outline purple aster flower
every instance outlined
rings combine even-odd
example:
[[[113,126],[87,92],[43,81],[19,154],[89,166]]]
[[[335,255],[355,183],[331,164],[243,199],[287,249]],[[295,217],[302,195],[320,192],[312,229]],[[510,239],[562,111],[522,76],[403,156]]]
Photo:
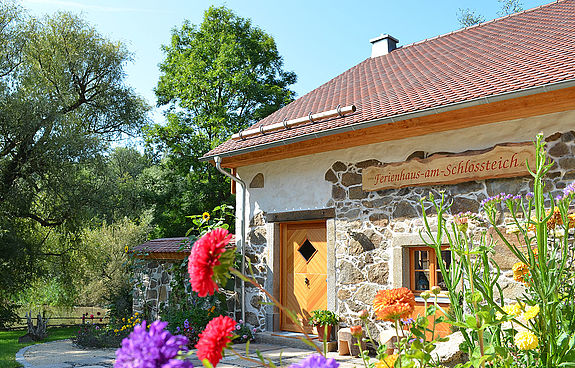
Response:
[[[187,352],[187,347],[188,341],[187,337],[180,335],[173,335],[168,331],[164,330],[167,325],[167,322],[156,321],[152,323],[148,331],[146,328],[146,321],[142,321],[141,325],[136,325],[128,338],[124,338],[122,342],[122,347],[116,351],[116,357],[115,368],[188,368],[193,367],[189,362],[179,361],[173,362],[179,351]]]
[[[402,324],[407,325],[413,324],[416,321],[412,318],[406,318],[408,319],[403,319],[401,320]]]
[[[298,363],[290,365],[290,368],[338,368],[339,364],[332,358],[327,359],[323,356],[319,354],[313,354]]]
[[[176,330],[179,334],[180,330],[180,327],[178,326],[177,325]]]
[[[240,330],[241,328],[241,327],[238,323],[235,328],[236,330]]]
[[[191,362],[187,360],[171,359],[169,362],[161,366],[161,368],[192,368],[194,367],[192,363]]]
[[[529,200],[529,199],[533,199],[534,197],[534,193],[532,192],[528,192],[525,196],[525,198]]]
[[[242,338],[245,339],[247,338],[247,335],[243,335]]]
[[[187,329],[189,328],[189,323],[188,319],[186,319],[183,324],[184,328]]]
[[[573,183],[572,183],[565,188],[563,190],[563,199],[565,199],[570,196],[570,195],[575,194],[575,182]]]
[[[252,331],[254,334],[258,331],[257,330],[256,328],[253,328]]]
[[[498,203],[502,201],[506,196],[506,194],[504,193],[499,193],[499,194],[489,197],[485,199],[481,202],[481,206],[484,206],[490,204]]]

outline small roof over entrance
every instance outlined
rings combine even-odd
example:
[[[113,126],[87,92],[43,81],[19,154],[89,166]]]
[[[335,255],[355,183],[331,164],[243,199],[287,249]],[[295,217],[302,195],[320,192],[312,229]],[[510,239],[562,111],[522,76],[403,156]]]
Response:
[[[137,258],[146,259],[172,259],[176,260],[179,259],[184,260],[190,253],[191,245],[188,237],[176,237],[172,238],[163,238],[150,240],[133,248],[132,251]]]
[[[131,249],[131,252],[133,252],[137,258],[144,259],[182,260],[189,256],[191,248],[191,240],[187,237],[176,237],[172,238],[162,238],[150,240]],[[235,243],[235,236],[232,237],[228,246],[233,246]]]

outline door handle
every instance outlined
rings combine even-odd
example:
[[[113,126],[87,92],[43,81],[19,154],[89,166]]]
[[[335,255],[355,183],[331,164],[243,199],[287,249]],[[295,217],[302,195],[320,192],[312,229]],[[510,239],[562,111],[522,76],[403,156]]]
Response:
[[[308,287],[310,284],[310,282],[308,278],[306,276],[305,281],[305,283]]]

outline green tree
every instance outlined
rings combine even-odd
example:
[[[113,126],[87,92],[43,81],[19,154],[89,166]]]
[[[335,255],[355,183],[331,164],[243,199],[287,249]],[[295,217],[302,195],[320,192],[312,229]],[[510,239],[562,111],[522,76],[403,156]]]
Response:
[[[481,23],[485,21],[485,18],[474,10],[467,8],[463,9],[459,8],[457,14],[457,19],[462,27],[467,27]],[[497,14],[501,16],[509,15],[523,10],[522,5],[520,0],[497,0],[500,4],[501,9]]]
[[[166,220],[202,212],[224,202],[230,202],[229,182],[210,165],[200,162],[197,158],[230,137],[233,133],[243,129],[292,101],[295,93],[287,87],[296,82],[295,73],[283,71],[283,61],[271,36],[253,25],[250,20],[239,17],[226,7],[211,7],[205,12],[203,22],[198,26],[186,21],[180,29],[173,30],[170,44],[163,47],[166,57],[160,65],[161,74],[156,91],[159,106],[166,107],[167,124],[151,126],[147,133],[147,143],[163,156],[164,176],[171,184],[170,193],[166,193],[163,209],[167,211]],[[170,235],[182,235],[190,225],[183,224]]]
[[[499,16],[503,16],[508,15],[522,11],[523,9],[521,1],[517,0],[497,0],[500,4],[501,8],[499,12],[498,13]]]
[[[463,9],[459,8],[457,14],[457,19],[462,27],[467,27],[481,23],[485,21],[485,18],[474,10],[467,8]]]
[[[137,133],[146,122],[147,105],[124,82],[123,66],[131,58],[123,44],[107,40],[81,19],[68,13],[60,13],[40,20],[29,17],[13,2],[0,2],[0,101],[0,300],[6,300],[17,290],[35,278],[48,259],[64,267],[72,250],[79,246],[79,233],[91,213],[90,208],[99,194],[89,174],[101,161],[111,142],[127,135]]]
[[[90,230],[86,229],[83,234],[82,240],[84,244],[83,251],[77,254],[77,262],[79,267],[84,272],[76,281],[80,292],[77,302],[87,305],[112,305],[121,314],[131,314],[131,295],[134,285],[132,281],[132,268],[134,264],[133,258],[127,254],[126,249],[131,249],[135,246],[141,244],[146,240],[150,230],[149,224],[151,219],[145,215],[140,221],[135,222],[125,218],[110,224],[103,223],[101,227]]]

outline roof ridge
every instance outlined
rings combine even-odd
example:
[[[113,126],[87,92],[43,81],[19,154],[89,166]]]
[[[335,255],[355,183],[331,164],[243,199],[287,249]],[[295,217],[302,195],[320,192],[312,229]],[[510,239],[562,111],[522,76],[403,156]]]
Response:
[[[570,1],[571,0],[555,0],[551,2],[532,8],[523,10],[519,12],[514,13],[505,15],[488,21],[479,23],[474,25],[462,28],[430,38],[427,38],[423,40],[417,41],[407,45],[403,45],[398,48],[402,49],[414,46],[430,41],[455,34],[472,29],[477,28],[509,18],[534,11],[539,10],[542,8],[550,6],[558,3]]]

